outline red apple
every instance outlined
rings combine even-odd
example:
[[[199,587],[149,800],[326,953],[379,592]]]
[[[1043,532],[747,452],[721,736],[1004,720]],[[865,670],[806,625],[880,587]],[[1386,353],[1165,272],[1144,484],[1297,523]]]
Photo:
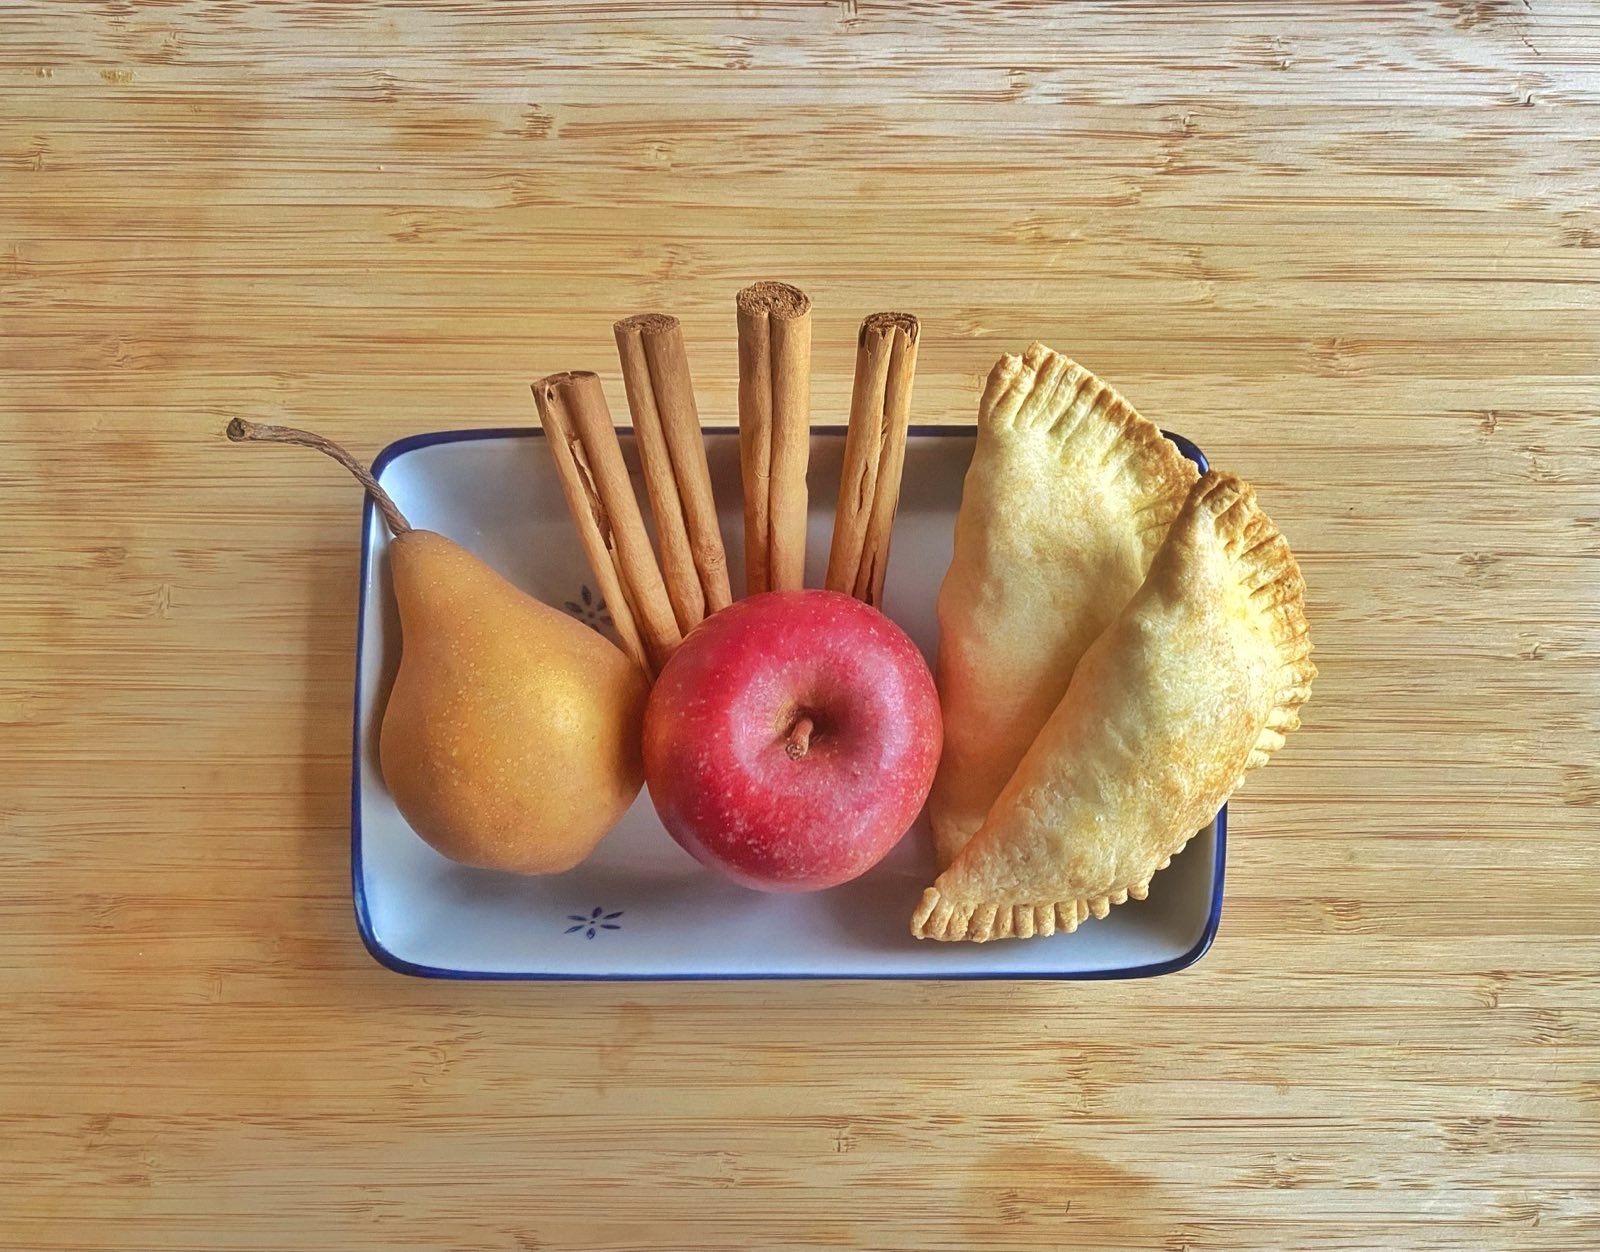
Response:
[[[943,739],[937,694],[926,663],[908,636],[882,613],[845,594],[820,589],[758,593],[716,613],[694,629],[660,673],[649,699],[642,733],[648,791],[667,830],[689,853],[747,886],[772,891],[816,890],[852,880],[878,862],[915,821],[931,786]]]

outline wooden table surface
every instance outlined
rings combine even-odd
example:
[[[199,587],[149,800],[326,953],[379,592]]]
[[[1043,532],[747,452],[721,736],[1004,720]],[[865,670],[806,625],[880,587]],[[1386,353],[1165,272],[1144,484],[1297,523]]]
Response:
[[[509,1248],[1596,1247],[1600,1235],[1600,10],[1535,1],[1261,9],[950,2],[334,5],[8,3],[0,11],[0,1238],[8,1248]],[[227,416],[310,423],[366,455],[414,430],[533,422],[528,380],[563,367],[599,368],[621,410],[610,321],[652,307],[684,318],[708,421],[734,412],[733,292],[766,275],[799,282],[816,299],[815,418],[844,416],[856,320],[898,306],[925,319],[917,419],[966,422],[992,358],[1038,335],[1072,353],[1256,485],[1302,557],[1322,674],[1302,732],[1235,804],[1223,925],[1212,953],[1184,974],[1127,983],[476,984],[410,980],[377,967],[357,942],[348,892],[347,787],[359,493],[315,457],[229,448]]]

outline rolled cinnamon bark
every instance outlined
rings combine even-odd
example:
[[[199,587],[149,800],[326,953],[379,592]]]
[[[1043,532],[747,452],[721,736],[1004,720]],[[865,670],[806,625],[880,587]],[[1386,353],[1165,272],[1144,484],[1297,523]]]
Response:
[[[681,639],[660,570],[652,551],[599,379],[594,373],[582,371],[551,375],[533,384],[533,390],[567,503],[620,637],[652,676],[659,671]]]
[[[920,325],[915,315],[883,311],[866,317],[860,329],[851,409],[826,584],[831,589],[846,592],[872,605],[880,606],[890,538],[900,490]]]
[[[679,629],[685,633],[709,613],[726,606],[732,599],[705,449],[679,320],[661,313],[639,314],[615,323],[614,331],[662,560],[663,573]]]
[[[809,374],[811,341],[810,300],[803,292],[787,284],[763,280],[739,292],[736,302],[739,337],[739,393],[741,464],[744,489],[747,593],[803,586],[807,505],[806,471],[809,459]]]

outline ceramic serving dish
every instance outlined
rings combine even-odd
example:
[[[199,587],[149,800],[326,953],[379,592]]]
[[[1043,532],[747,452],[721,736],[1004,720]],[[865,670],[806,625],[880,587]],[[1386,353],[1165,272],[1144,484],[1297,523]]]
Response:
[[[376,960],[404,974],[455,978],[598,979],[841,977],[894,978],[1130,978],[1172,972],[1201,958],[1216,932],[1222,896],[1226,810],[1152,884],[1148,901],[1127,903],[1069,935],[977,945],[919,942],[908,935],[908,917],[934,869],[925,822],[919,822],[882,863],[852,883],[816,894],[774,895],[741,888],[700,865],[667,836],[644,792],[589,859],[562,876],[530,877],[466,868],[442,858],[415,835],[397,811],[380,775],[376,746],[384,699],[402,646],[384,558],[388,537],[370,502],[364,518],[352,778],[352,869],[355,906],[361,937]],[[608,628],[607,606],[597,597],[543,440],[531,430],[470,430],[417,435],[391,444],[376,460],[374,471],[414,525],[447,534],[529,592],[600,630]],[[953,521],[974,438],[971,428],[929,427],[911,431],[884,605],[932,661],[936,645],[935,594],[951,554]],[[813,432],[807,585],[822,584],[844,440],[843,428]],[[742,571],[741,506],[736,433],[707,433],[709,459],[732,571]],[[1189,442],[1169,435],[1203,470],[1204,458]],[[624,452],[638,475],[631,433],[621,433]]]

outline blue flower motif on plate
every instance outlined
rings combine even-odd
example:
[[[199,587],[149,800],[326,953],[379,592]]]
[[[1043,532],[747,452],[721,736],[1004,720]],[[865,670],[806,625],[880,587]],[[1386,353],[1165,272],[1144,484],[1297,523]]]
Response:
[[[585,624],[601,632],[606,627],[611,625],[611,618],[603,600],[599,597],[586,585],[581,585],[579,601],[567,600],[564,606],[567,612]]]
[[[621,926],[616,920],[623,916],[624,910],[605,912],[601,906],[597,906],[588,914],[568,914],[566,920],[574,924],[568,926],[563,933],[572,934],[583,932],[585,938],[591,941],[599,930],[620,930]]]

